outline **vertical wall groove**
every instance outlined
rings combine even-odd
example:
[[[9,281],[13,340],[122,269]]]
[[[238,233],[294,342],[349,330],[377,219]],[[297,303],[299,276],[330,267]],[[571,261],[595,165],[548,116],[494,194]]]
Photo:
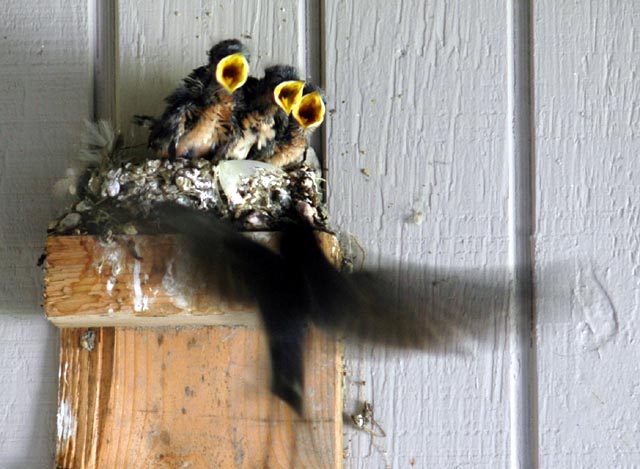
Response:
[[[303,37],[300,38],[301,43],[305,43],[305,47],[300,49],[299,53],[305,56],[298,59],[299,63],[304,64],[304,78],[319,86],[324,87],[324,71],[323,24],[323,9],[322,0],[306,0],[300,3],[300,10],[299,18],[304,27],[300,28],[300,33]],[[323,124],[311,137],[310,144],[319,156],[322,166],[326,167],[325,155],[324,154],[325,147],[324,143],[325,139],[325,127]]]
[[[92,22],[94,59],[93,72],[93,109],[94,119],[105,119],[110,121],[117,127],[116,77],[117,37],[117,0],[93,0],[90,4],[90,17]]]
[[[536,393],[535,353],[533,337],[533,286],[531,240],[533,232],[532,152],[533,139],[532,114],[533,110],[531,53],[532,49],[531,0],[510,0],[507,4],[507,54],[508,72],[507,153],[509,161],[509,233],[510,237],[509,258],[512,271],[512,301],[510,311],[510,401],[511,469],[537,468],[537,457],[538,449],[536,419],[537,410]]]

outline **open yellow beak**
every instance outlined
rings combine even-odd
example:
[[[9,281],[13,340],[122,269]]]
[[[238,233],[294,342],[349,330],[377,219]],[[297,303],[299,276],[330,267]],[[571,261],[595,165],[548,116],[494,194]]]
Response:
[[[218,62],[215,73],[216,79],[219,84],[224,87],[227,92],[232,93],[243,85],[247,80],[249,72],[249,65],[244,55],[240,53],[236,53],[223,58]]]
[[[323,122],[325,113],[325,106],[319,92],[315,91],[302,97],[298,104],[294,106],[292,113],[294,117],[301,126],[307,129],[315,128]]]
[[[301,100],[304,86],[304,81],[293,80],[289,81],[285,81],[276,86],[274,90],[274,99],[278,106],[288,115],[290,114],[292,110]]]

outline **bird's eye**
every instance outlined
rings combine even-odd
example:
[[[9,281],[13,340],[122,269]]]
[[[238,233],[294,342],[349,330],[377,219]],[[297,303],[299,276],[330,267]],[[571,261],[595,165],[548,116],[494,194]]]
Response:
[[[217,65],[216,70],[216,81],[230,93],[232,93],[239,88],[244,85],[248,77],[249,71],[249,66],[247,60],[240,52],[223,58]]]
[[[303,96],[298,105],[294,107],[293,112],[294,118],[305,128],[312,128],[316,127],[322,123],[324,119],[325,109],[324,103],[320,94],[316,91]]]

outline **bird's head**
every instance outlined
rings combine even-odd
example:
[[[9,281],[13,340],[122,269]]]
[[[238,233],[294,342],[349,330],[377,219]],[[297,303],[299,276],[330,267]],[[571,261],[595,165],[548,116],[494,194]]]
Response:
[[[304,82],[299,79],[297,72],[294,67],[283,65],[277,65],[266,68],[263,80],[264,88],[265,92],[273,95],[274,102],[289,116],[293,107],[301,99],[303,92]]]
[[[280,83],[276,86],[273,92],[275,103],[288,115],[291,113],[294,107],[298,105],[303,96],[304,82],[299,80],[288,80]]]
[[[249,63],[248,65],[249,53],[245,46],[238,40],[232,39],[223,41],[213,46],[209,52],[209,61],[214,70],[216,80],[228,93],[232,93],[244,85],[249,75]]]
[[[320,90],[313,85],[307,84],[304,89],[304,93],[302,97],[292,109],[292,114],[296,121],[305,129],[312,130],[322,124],[325,114],[325,107],[324,98]]]

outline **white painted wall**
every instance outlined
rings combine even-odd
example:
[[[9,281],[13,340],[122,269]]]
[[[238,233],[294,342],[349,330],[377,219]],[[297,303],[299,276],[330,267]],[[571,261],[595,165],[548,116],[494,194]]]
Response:
[[[51,467],[54,449],[57,373],[57,333],[44,319],[39,305],[41,301],[41,270],[35,265],[43,249],[47,222],[61,205],[52,200],[50,187],[55,178],[63,174],[67,156],[71,154],[79,138],[82,120],[90,116],[92,99],[92,58],[90,54],[89,18],[86,2],[75,0],[63,2],[6,0],[2,5],[0,24],[0,346],[0,468],[30,468]]]
[[[327,122],[327,138],[329,201],[336,225],[355,234],[362,242],[372,265],[393,264],[402,279],[411,264],[433,266],[447,282],[447,269],[504,265],[507,260],[507,166],[504,152],[506,107],[504,5],[500,2],[456,2],[411,0],[396,3],[383,0],[365,2],[327,1],[325,21],[326,66],[325,77],[330,109],[336,109]],[[374,440],[363,432],[347,431],[349,467],[407,467],[414,460],[416,467],[506,467],[509,454],[509,400],[505,318],[489,316],[483,324],[475,324],[482,332],[482,343],[473,345],[463,354],[394,353],[369,347],[349,348],[348,409],[356,408],[354,400],[372,401],[376,418],[383,424],[388,437]],[[415,211],[424,213],[424,223],[417,225],[410,220]],[[473,302],[475,293],[470,291],[468,302]],[[489,313],[497,304],[486,304]]]
[[[346,428],[347,467],[527,467],[527,444],[538,457],[539,467],[628,467],[640,465],[638,307],[640,266],[638,229],[640,178],[635,162],[640,146],[640,84],[638,77],[640,5],[632,0],[571,2],[543,0],[533,3],[533,116],[535,138],[530,179],[533,185],[532,240],[536,286],[534,335],[521,338],[517,333],[518,322],[490,312],[508,309],[506,297],[488,299],[471,290],[461,302],[462,309],[486,308],[487,317],[474,323],[480,338],[461,349],[450,343],[444,355],[386,351],[365,346],[348,348],[347,412],[355,411],[358,401],[369,400],[388,437],[377,438]],[[513,41],[522,25],[505,2],[421,0],[355,2],[344,0],[196,2],[120,0],[117,12],[117,53],[113,64],[98,62],[101,99],[107,82],[117,93],[114,115],[125,129],[132,113],[158,113],[162,99],[185,73],[202,62],[211,43],[226,37],[242,37],[254,53],[256,68],[278,62],[293,63],[317,80],[323,76],[331,110],[325,128],[330,208],[336,225],[357,235],[365,246],[369,265],[392,265],[403,279],[413,263],[431,267],[443,277],[454,268],[477,269],[482,280],[505,282],[487,268],[507,265],[517,228],[508,224],[514,208],[528,196],[509,178],[515,162],[528,152],[508,144],[523,141],[519,70],[527,63]],[[77,142],[82,120],[93,115],[93,33],[99,21],[91,2],[7,1],[0,27],[0,391],[0,468],[49,467],[53,450],[57,369],[57,337],[41,317],[39,257],[47,221],[60,206],[49,197],[50,183],[61,174]],[[522,412],[533,412],[534,438],[522,440]],[[529,355],[533,368],[517,367]],[[535,391],[529,400],[525,392],[528,382]],[[425,218],[419,225],[412,216],[419,212]],[[515,83],[510,82],[508,70],[516,70]]]
[[[640,62],[640,4],[632,1],[575,3],[546,1],[536,2],[535,14],[536,124],[536,223],[535,256],[538,269],[550,268],[557,274],[539,277],[537,324],[538,381],[541,461],[548,467],[635,467],[640,465],[640,327],[639,314],[640,284]]]

